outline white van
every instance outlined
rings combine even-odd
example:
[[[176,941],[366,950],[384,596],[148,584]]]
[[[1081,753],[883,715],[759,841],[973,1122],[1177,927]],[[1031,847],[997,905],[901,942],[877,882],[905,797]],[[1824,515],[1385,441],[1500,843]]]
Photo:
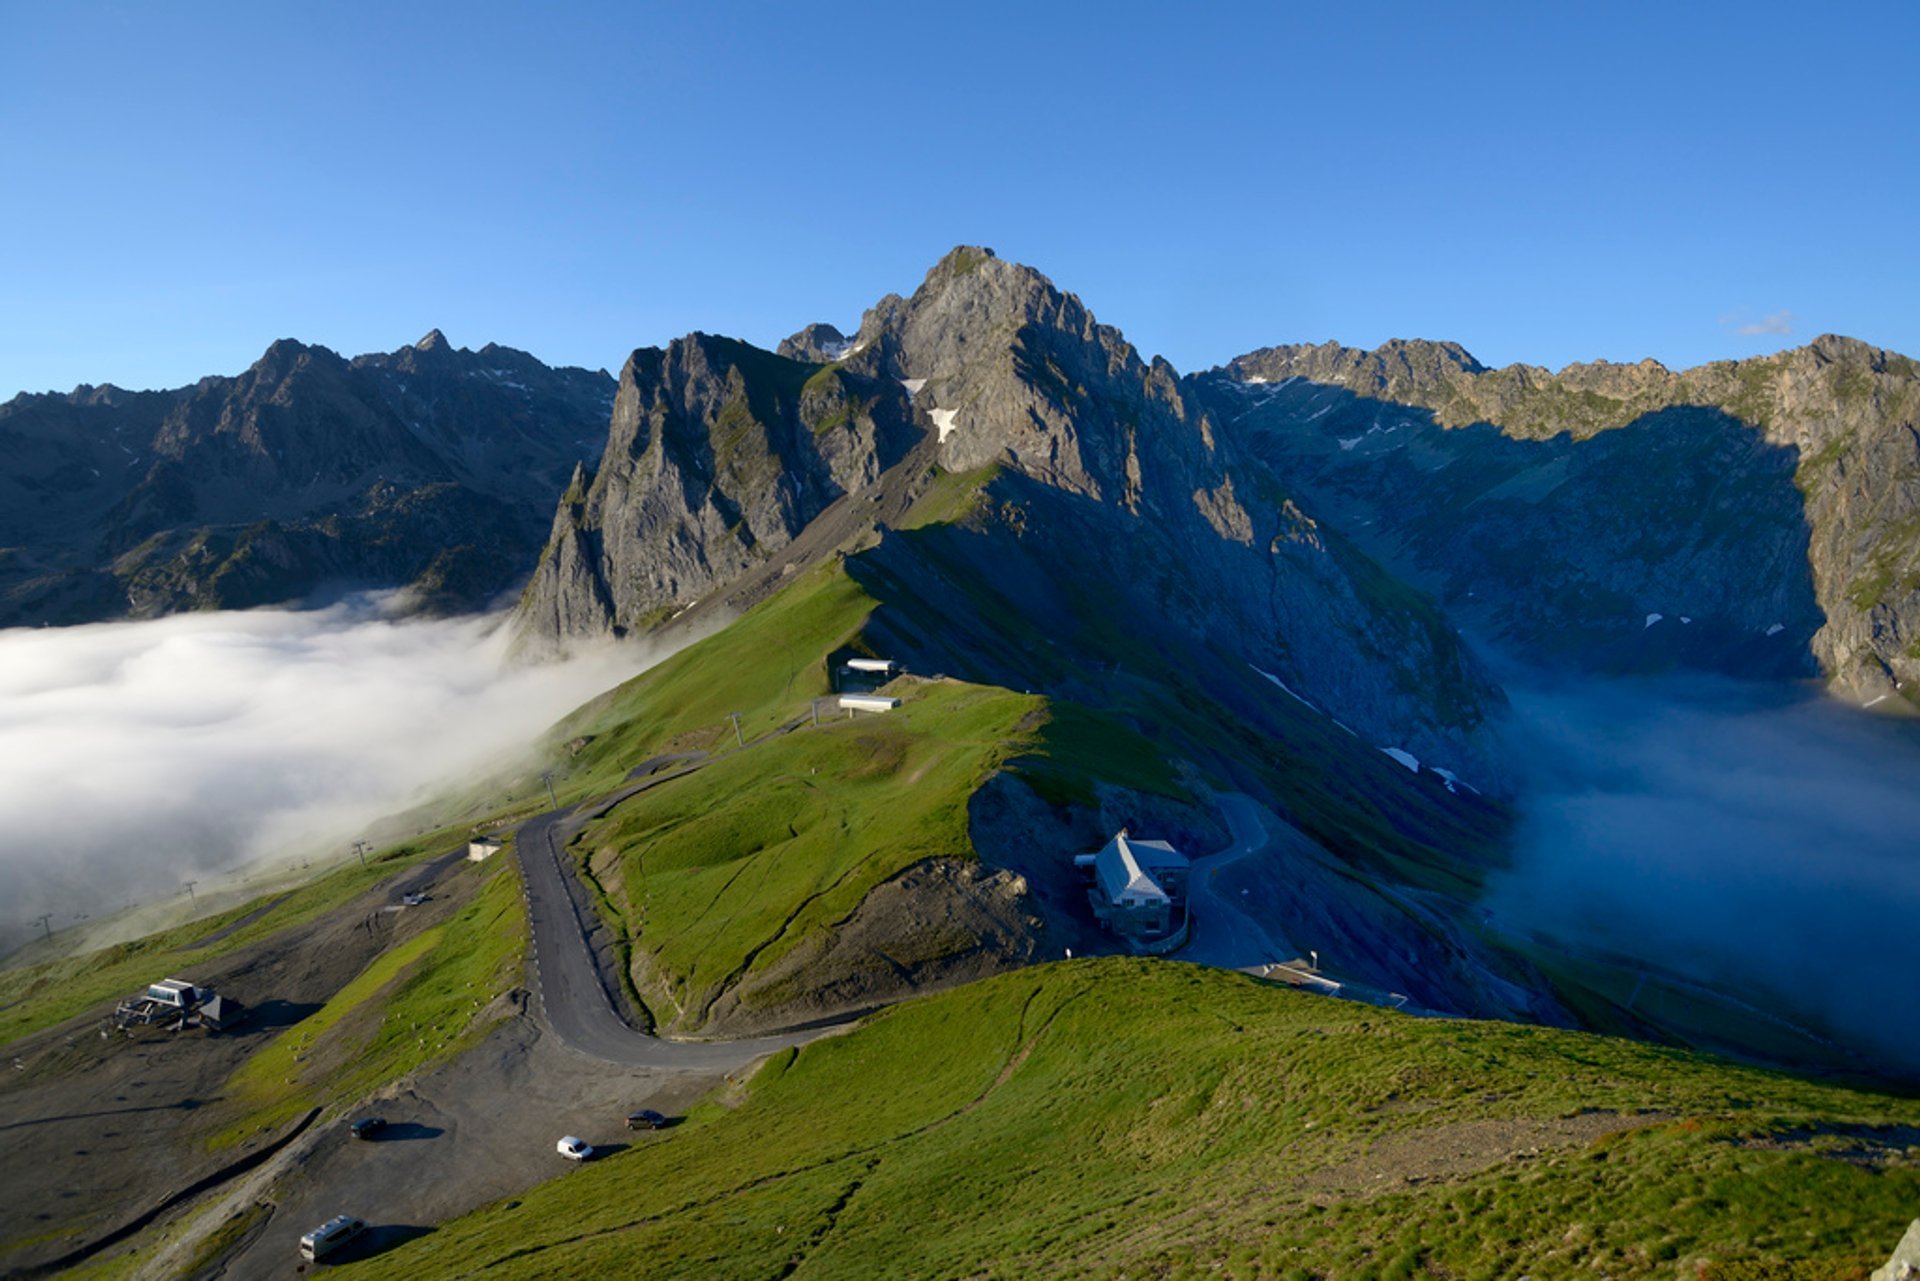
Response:
[[[338,1250],[364,1233],[368,1226],[364,1220],[348,1215],[339,1215],[305,1235],[300,1239],[300,1255],[306,1260],[317,1261]]]

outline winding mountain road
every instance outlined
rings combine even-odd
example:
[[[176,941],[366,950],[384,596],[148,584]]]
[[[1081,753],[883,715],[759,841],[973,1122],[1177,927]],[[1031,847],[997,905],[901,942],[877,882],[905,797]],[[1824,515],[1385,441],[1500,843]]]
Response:
[[[523,874],[532,946],[528,981],[546,1025],[562,1043],[581,1054],[622,1066],[697,1071],[727,1071],[774,1052],[811,1041],[833,1029],[809,1028],[776,1035],[734,1041],[676,1041],[656,1037],[633,1026],[624,1013],[626,998],[608,985],[615,980],[597,963],[589,937],[602,926],[579,878],[563,865],[561,851],[589,821],[627,797],[694,772],[699,761],[649,776],[615,794],[537,816],[520,826],[515,842]]]
[[[1189,903],[1194,916],[1194,939],[1178,953],[1179,959],[1221,968],[1252,969],[1296,954],[1232,900],[1215,892],[1214,877],[1222,868],[1243,858],[1267,851],[1275,842],[1261,818],[1261,807],[1246,795],[1232,794],[1217,799],[1233,837],[1233,843],[1220,852],[1194,860],[1189,871]]]

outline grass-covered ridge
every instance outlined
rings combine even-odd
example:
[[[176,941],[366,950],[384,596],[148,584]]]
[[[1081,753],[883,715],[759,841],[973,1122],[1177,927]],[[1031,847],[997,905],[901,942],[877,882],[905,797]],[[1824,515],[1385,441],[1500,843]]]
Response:
[[[1031,740],[1043,700],[956,682],[912,686],[902,709],[887,715],[825,721],[722,756],[696,774],[630,798],[582,837],[588,850],[604,851],[618,871],[597,871],[602,886],[616,878],[630,933],[658,980],[646,997],[662,1023],[698,1023],[721,990],[766,971],[809,936],[840,923],[883,881],[925,858],[972,858],[966,807],[975,789]]]
[[[891,1009],[849,1035],[775,1057],[735,1108],[705,1107],[677,1130],[504,1205],[456,1221],[354,1271],[408,1277],[646,1275],[715,1278],[1089,1275],[1282,1277],[1381,1276],[1734,1276],[1741,1261],[1816,1264],[1802,1275],[1843,1275],[1884,1258],[1920,1200],[1920,1169],[1902,1147],[1920,1123],[1920,1104],[1789,1079],[1675,1051],[1536,1027],[1401,1017],[1178,964],[1106,959],[1027,970]]]

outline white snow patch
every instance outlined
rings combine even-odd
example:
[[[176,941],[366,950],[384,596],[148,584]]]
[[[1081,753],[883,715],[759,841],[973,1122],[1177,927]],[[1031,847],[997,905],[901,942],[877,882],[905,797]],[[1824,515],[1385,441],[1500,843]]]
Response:
[[[1365,437],[1355,437],[1353,438],[1338,438],[1338,444],[1343,451],[1350,451],[1356,447]]]
[[[1255,375],[1244,380],[1248,385],[1263,385],[1268,384],[1270,380],[1262,376]]]
[[[1420,761],[1411,754],[1402,749],[1390,747],[1384,747],[1380,750],[1415,773],[1420,771]]]
[[[1664,615],[1660,613],[1651,613],[1646,616],[1645,628],[1649,628],[1663,620]]]
[[[910,396],[916,395],[923,389],[927,382],[926,378],[915,378],[911,379],[901,379],[900,383]]]
[[[1776,622],[1766,629],[1764,634],[1770,637],[1777,634],[1785,629],[1784,624]]]
[[[1334,407],[1331,403],[1317,410],[1307,417],[1305,421],[1309,422],[1314,421],[1322,417],[1331,411]]]
[[[1863,708],[1870,708],[1887,699],[1890,695],[1882,694],[1863,704]]]
[[[957,429],[957,410],[951,409],[934,409],[928,412],[939,433],[938,439],[942,444],[947,439],[948,435]]]
[[[1437,767],[1430,767],[1432,772],[1441,778],[1450,792],[1457,792],[1459,788],[1463,788],[1476,794],[1480,794],[1478,789],[1460,779],[1456,774],[1449,770]]]
[[[1248,664],[1253,670],[1279,688],[1297,701],[1317,712],[1322,710],[1295,692],[1275,675],[1253,665]]]
[[[1681,616],[1680,621],[1684,624],[1690,624],[1693,620],[1688,616]]]
[[[867,346],[867,342],[851,339],[839,344],[828,344],[821,347],[830,362],[842,361],[858,354]]]
[[[1353,736],[1358,737],[1358,733],[1350,727],[1334,718],[1333,723],[1340,728]]]

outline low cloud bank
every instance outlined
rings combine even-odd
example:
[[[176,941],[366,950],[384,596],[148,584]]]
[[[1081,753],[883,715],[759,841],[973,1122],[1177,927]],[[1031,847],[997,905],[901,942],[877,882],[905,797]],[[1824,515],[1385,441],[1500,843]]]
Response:
[[[1637,957],[1753,999],[1765,1008],[1770,993],[1787,1017],[1816,1020],[1853,1045],[1920,1073],[1920,737],[1911,723],[1881,721],[1807,693],[1696,679],[1510,686],[1529,776],[1514,869],[1494,881],[1488,902],[1499,922]]]
[[[18,944],[41,913],[51,913],[54,929],[128,904],[181,893],[185,879],[218,874],[254,860],[339,851],[369,822],[421,800],[442,782],[501,762],[582,701],[645,668],[639,652],[612,650],[568,663],[537,667],[508,666],[500,617],[397,621],[382,615],[380,598],[366,597],[318,611],[267,610],[185,615],[154,621],[0,632],[0,899],[12,920],[0,920],[0,945]]]

